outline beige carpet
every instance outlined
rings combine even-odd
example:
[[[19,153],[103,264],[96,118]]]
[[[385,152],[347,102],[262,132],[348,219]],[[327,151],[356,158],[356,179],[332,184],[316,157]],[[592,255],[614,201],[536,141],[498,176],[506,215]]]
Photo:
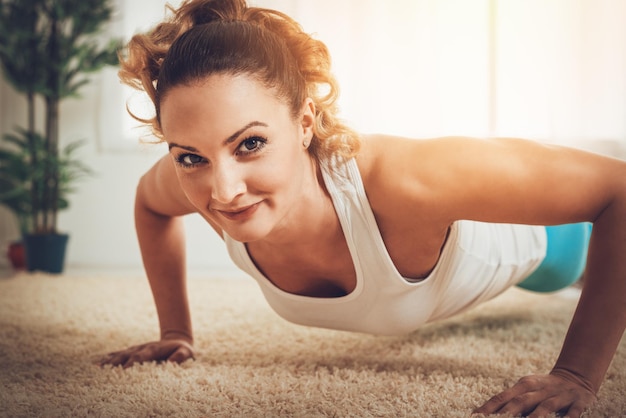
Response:
[[[269,309],[252,279],[211,280],[197,278],[189,283],[197,343],[197,359],[181,366],[146,364],[127,370],[97,367],[93,361],[107,352],[156,338],[157,323],[147,283],[142,277],[104,277],[95,273],[79,277],[54,277],[36,274],[0,280],[0,417],[266,417],[281,416],[308,417],[446,417],[469,416],[471,409],[524,374],[548,370],[557,353],[575,302],[572,298],[536,295],[514,289],[465,315],[432,325],[405,337],[379,337],[306,328],[288,324]],[[587,416],[617,417],[626,415],[626,343],[622,344],[601,391],[601,400]]]

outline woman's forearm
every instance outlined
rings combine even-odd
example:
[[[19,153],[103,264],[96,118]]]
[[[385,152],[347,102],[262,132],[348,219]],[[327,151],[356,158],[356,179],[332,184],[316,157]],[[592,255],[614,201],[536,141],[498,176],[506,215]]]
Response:
[[[567,335],[560,355],[556,363],[554,373],[570,373],[571,377],[580,379],[590,390],[597,392],[618,346],[626,326],[626,259],[624,255],[626,248],[626,199],[612,203],[594,223],[583,289],[580,300]]]
[[[183,339],[193,344],[193,337],[186,285],[184,226],[182,217],[172,217],[159,215],[151,211],[143,205],[139,198],[135,206],[135,224],[145,270],[150,284],[156,307],[160,325],[161,339]]]

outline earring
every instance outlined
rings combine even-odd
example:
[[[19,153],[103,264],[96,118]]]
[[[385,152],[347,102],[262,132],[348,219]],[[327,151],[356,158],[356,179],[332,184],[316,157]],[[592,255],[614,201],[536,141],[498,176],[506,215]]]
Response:
[[[309,143],[308,140],[305,139],[302,144],[304,148],[308,148],[309,147]]]

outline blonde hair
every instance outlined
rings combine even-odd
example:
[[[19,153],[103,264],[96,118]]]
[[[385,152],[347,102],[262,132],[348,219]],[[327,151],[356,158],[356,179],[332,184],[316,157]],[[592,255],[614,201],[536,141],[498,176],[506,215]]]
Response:
[[[160,102],[172,87],[198,82],[213,74],[249,74],[273,90],[290,106],[294,118],[298,115],[306,98],[310,97],[314,102],[316,110],[313,140],[309,149],[312,155],[318,159],[335,155],[348,158],[357,154],[360,143],[357,135],[337,117],[338,84],[331,72],[331,59],[326,44],[307,35],[298,23],[283,13],[273,10],[247,6],[245,0],[186,0],[176,11],[168,6],[171,16],[146,34],[135,35],[128,44],[125,57],[121,57],[120,79],[127,85],[146,92],[155,106],[156,116],[150,119],[143,119],[128,111],[136,119],[151,126],[154,134],[163,140],[160,122]]]

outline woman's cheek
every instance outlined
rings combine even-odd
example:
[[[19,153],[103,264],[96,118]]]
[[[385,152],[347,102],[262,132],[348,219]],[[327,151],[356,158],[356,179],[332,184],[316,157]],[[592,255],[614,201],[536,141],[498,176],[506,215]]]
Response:
[[[187,198],[195,208],[202,210],[208,207],[211,194],[209,188],[203,185],[202,182],[197,179],[183,175],[179,177],[179,182],[183,191]]]

